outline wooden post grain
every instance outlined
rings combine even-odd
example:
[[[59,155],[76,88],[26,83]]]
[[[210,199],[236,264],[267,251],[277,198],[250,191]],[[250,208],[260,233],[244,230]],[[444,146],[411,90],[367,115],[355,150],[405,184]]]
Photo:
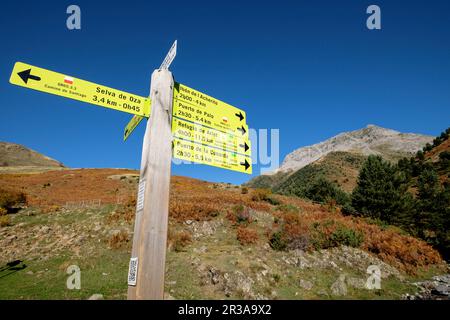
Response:
[[[152,102],[150,119],[148,120],[143,142],[139,187],[141,190],[138,194],[131,260],[137,260],[137,268],[135,276],[135,285],[130,285],[130,279],[128,285],[128,299],[164,299],[164,280],[167,236],[170,179],[171,173],[172,142],[171,125],[173,90],[174,82],[171,71],[158,69],[153,72],[151,81],[150,96]]]

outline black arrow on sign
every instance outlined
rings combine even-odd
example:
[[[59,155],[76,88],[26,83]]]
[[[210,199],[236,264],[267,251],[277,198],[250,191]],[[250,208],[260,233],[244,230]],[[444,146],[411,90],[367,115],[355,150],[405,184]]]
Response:
[[[246,128],[245,130],[244,126],[241,126],[241,128],[237,128],[237,130],[241,131],[241,132],[243,136],[246,132]]]
[[[40,81],[41,79],[40,77],[33,75],[31,75],[31,69],[28,69],[17,73],[24,82],[27,83],[29,78],[30,79],[37,81]]]
[[[244,117],[242,113],[240,112],[235,114],[240,120],[241,122],[244,118]]]
[[[243,148],[244,148],[245,152],[249,149],[249,147],[245,141],[244,144],[240,144],[239,146]]]
[[[244,163],[240,163],[240,165],[244,166],[246,171],[250,166],[250,165],[247,160],[246,158]]]

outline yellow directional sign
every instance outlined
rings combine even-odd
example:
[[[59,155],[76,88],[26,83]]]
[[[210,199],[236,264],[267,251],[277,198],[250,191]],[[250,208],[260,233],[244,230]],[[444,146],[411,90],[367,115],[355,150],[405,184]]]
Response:
[[[218,167],[250,174],[252,173],[252,166],[251,159],[248,157],[237,153],[229,152],[225,150],[211,147],[196,143],[191,141],[187,141],[176,138],[173,140],[174,146],[173,154],[175,158]]]
[[[173,95],[174,99],[173,108],[173,114],[175,117],[190,121],[218,130],[236,135],[244,138],[248,138],[248,128],[246,124],[246,115],[244,111],[239,109],[219,100],[198,91],[181,84],[175,83]]]
[[[172,123],[172,133],[175,138],[180,138],[187,141],[198,142],[207,145],[227,150],[236,153],[240,153],[246,155],[250,155],[251,150],[250,141],[247,139],[243,139],[232,134],[220,131],[197,124],[180,119],[173,118]]]
[[[10,79],[10,83],[32,89],[69,98],[104,107],[145,117],[149,117],[150,111],[150,100],[146,98],[83,80],[66,75],[30,65],[20,62],[16,62],[13,69]]]
[[[144,117],[136,115],[134,115],[127,125],[124,130],[124,141],[128,140],[127,139],[131,134],[134,130],[144,118]]]

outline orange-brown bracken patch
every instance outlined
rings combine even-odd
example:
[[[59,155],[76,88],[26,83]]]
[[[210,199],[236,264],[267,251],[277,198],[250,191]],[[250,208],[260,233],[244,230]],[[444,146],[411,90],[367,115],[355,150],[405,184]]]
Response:
[[[251,229],[247,227],[239,226],[236,231],[237,236],[237,240],[242,244],[240,245],[246,245],[255,244],[258,240],[258,234],[256,230]]]
[[[9,188],[26,193],[28,204],[32,206],[64,205],[68,202],[87,201],[100,201],[104,204],[111,203],[116,203],[118,198],[122,195],[125,183],[119,180],[107,179],[110,175],[137,173],[136,171],[128,170],[106,169],[76,169],[72,170],[50,171],[44,173],[32,174],[0,174],[0,185],[5,185]],[[135,189],[129,188],[126,193],[130,192]]]
[[[272,229],[278,228],[282,220],[288,223],[287,232],[300,234],[309,232],[314,225],[320,224],[322,233],[334,232],[333,225],[340,226],[362,233],[364,237],[361,248],[370,252],[386,262],[409,273],[414,273],[420,268],[441,263],[442,260],[438,252],[421,240],[401,234],[393,229],[384,230],[378,226],[367,223],[364,219],[347,216],[343,216],[338,207],[330,211],[330,207],[316,204],[301,199],[284,196],[277,196],[277,200],[284,206],[295,206],[299,212],[286,213],[262,197],[255,197],[255,191],[249,188],[248,193],[242,193],[239,187],[219,187],[215,184],[190,178],[173,176],[171,180],[169,216],[171,223],[181,223],[187,220],[209,220],[219,215],[223,216],[238,206],[266,212],[274,216],[276,222]],[[121,198],[127,220],[132,220],[134,213],[136,186],[135,181],[124,179],[112,179],[107,177],[119,175],[137,174],[137,171],[121,169],[75,169],[73,170],[53,171],[36,174],[0,174],[0,185],[16,191],[25,193],[28,205],[42,208],[50,213],[59,206],[64,206],[67,202],[88,201],[96,201],[100,200],[102,204],[117,203]],[[249,230],[240,228],[239,236],[244,242],[248,242]],[[306,241],[308,237],[292,237]],[[252,229],[259,227],[252,224]]]

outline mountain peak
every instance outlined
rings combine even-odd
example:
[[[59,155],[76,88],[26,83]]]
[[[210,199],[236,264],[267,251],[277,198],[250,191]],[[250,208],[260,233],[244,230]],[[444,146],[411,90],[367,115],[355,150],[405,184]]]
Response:
[[[374,124],[369,124],[365,127],[367,128],[370,129],[368,128],[380,129],[391,130],[380,126],[378,126]]]
[[[407,133],[402,133],[392,129],[384,128],[373,124],[369,124],[365,127],[357,130],[341,133],[324,141],[310,146],[306,146],[293,151],[286,156],[280,168],[273,173],[281,172],[294,171],[300,169],[313,162],[320,159],[331,152],[342,151],[360,154],[367,156],[373,154],[383,156],[386,160],[395,161],[403,157],[411,156],[426,144],[432,142],[433,137],[419,134]]]
[[[19,144],[4,142],[0,141],[0,167],[27,167],[31,166],[38,167],[65,167],[62,163],[49,157],[39,153],[24,146]]]

